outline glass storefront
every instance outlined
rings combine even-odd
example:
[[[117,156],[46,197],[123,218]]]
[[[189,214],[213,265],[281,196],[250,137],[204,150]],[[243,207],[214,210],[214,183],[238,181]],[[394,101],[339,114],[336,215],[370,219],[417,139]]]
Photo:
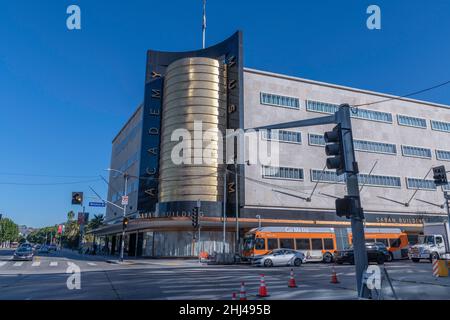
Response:
[[[223,249],[223,233],[215,231],[214,232],[208,231],[201,232],[200,237],[200,241],[193,241],[193,232],[185,231],[168,231],[166,232],[143,232],[143,239],[142,256],[147,257],[181,257],[198,256],[200,252],[204,251],[210,254],[217,252],[221,253]],[[225,252],[227,253],[232,252],[234,245],[234,233],[227,232],[226,235]],[[198,233],[196,233],[196,237],[198,238]]]

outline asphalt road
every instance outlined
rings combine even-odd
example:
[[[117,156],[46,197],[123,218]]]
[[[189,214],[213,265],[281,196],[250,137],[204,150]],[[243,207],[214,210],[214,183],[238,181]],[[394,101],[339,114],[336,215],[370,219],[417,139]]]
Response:
[[[35,257],[32,263],[10,261],[13,251],[9,250],[0,250],[0,300],[81,299],[214,299],[231,300],[233,291],[239,293],[241,281],[245,282],[246,293],[249,300],[260,299],[256,296],[260,283],[260,274],[264,272],[269,297],[264,299],[356,299],[354,266],[346,265],[335,267],[340,284],[331,284],[332,265],[317,263],[306,264],[294,269],[297,288],[287,288],[291,267],[262,268],[243,265],[222,266],[204,265],[192,260],[135,260],[125,264],[110,263],[104,258],[89,256],[83,256],[67,251]],[[385,265],[393,284],[396,295],[401,299],[450,299],[450,278],[433,278],[431,271],[431,265],[428,261],[417,264],[408,261],[396,261]],[[69,290],[66,283],[71,273],[66,273],[71,262],[80,268],[80,279],[81,289]],[[382,281],[382,290],[384,299],[394,299],[387,281]]]

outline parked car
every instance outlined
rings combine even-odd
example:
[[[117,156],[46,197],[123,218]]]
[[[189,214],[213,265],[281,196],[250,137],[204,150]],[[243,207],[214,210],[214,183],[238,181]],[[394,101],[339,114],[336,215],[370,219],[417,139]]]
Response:
[[[259,266],[269,267],[276,266],[286,266],[288,265],[299,266],[306,261],[306,257],[302,252],[291,249],[275,249],[263,255],[252,257],[252,264]]]
[[[390,261],[390,256],[389,252],[386,247],[383,243],[370,243],[366,243],[366,249],[368,257],[368,263],[374,262],[378,264],[384,264],[385,261]],[[335,252],[334,258],[336,263],[339,264],[347,263],[354,264],[354,252],[353,245],[343,250],[339,250]]]
[[[30,247],[32,246],[23,246],[16,249],[13,256],[13,260],[25,260],[32,261],[33,259],[34,253],[32,248]]]
[[[44,245],[42,247],[41,245],[37,252],[40,254],[45,253],[49,253],[49,249],[48,246]]]
[[[51,251],[56,251],[57,249],[57,248],[56,244],[51,244],[48,246],[48,250]]]

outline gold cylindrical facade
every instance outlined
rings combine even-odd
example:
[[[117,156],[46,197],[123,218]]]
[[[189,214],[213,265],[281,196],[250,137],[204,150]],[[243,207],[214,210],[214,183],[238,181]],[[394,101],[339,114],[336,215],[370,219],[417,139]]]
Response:
[[[161,133],[161,144],[159,184],[159,202],[196,201],[223,201],[223,182],[224,168],[222,158],[221,134],[226,132],[226,104],[227,94],[226,77],[223,65],[217,59],[194,57],[177,60],[168,66],[164,82]],[[174,151],[180,145],[181,141],[171,141],[173,131],[182,128],[185,132],[189,132],[191,152],[190,163],[177,164],[174,158],[180,154]],[[195,135],[193,130],[201,124],[201,132]],[[202,138],[205,131],[211,132],[206,139]],[[197,162],[193,161],[196,154]],[[201,154],[201,159],[197,156]]]

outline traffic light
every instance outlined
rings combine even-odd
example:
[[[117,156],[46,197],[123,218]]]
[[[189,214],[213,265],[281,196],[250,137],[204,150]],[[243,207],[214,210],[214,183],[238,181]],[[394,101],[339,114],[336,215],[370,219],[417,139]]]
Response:
[[[448,183],[445,166],[439,166],[433,168],[433,174],[434,182],[436,186],[447,185]]]
[[[344,174],[346,166],[345,163],[345,158],[343,142],[343,136],[341,126],[339,123],[332,131],[325,132],[324,139],[326,143],[325,150],[327,156],[334,156],[326,159],[326,165],[328,169],[336,169],[338,175]]]
[[[194,207],[193,210],[191,218],[192,220],[192,225],[194,229],[197,229],[199,225],[199,207]]]
[[[130,220],[126,217],[124,217],[123,220],[123,228],[126,229],[128,225],[129,221]]]
[[[342,217],[344,216],[348,218],[354,217],[358,217],[363,218],[363,210],[358,199],[358,197],[354,196],[346,196],[342,199],[336,199],[335,203],[336,207],[336,212],[337,216]]]
[[[72,192],[72,205],[82,205],[83,201],[83,192]]]

